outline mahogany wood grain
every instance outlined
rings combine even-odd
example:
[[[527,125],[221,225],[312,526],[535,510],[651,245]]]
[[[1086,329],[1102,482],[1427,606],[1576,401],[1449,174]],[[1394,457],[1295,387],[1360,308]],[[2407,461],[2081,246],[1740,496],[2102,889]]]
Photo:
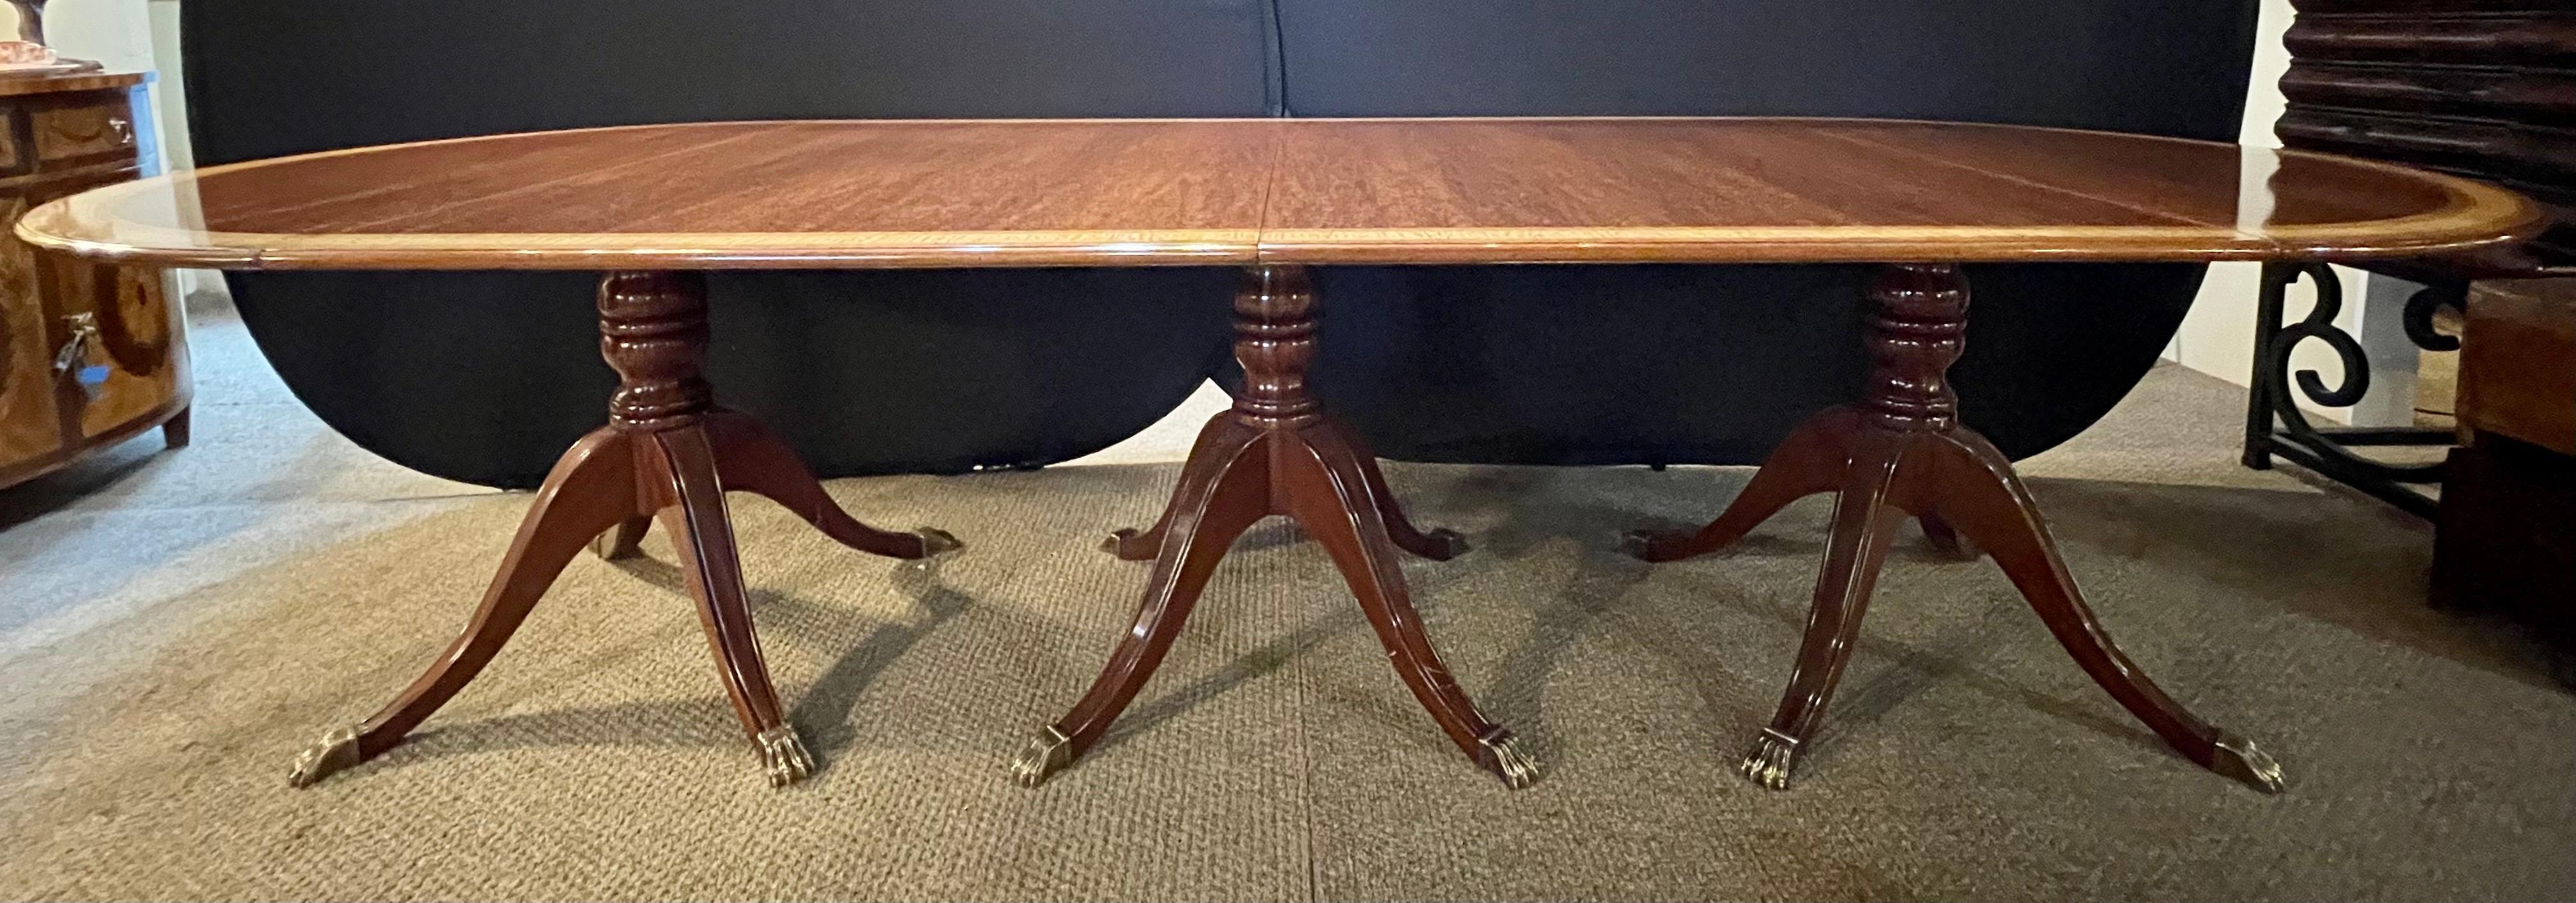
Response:
[[[670,532],[687,592],[695,601],[729,699],[773,786],[807,777],[814,761],[783,716],[757,644],[723,492],[742,489],[771,497],[852,549],[913,560],[955,547],[955,539],[932,529],[901,535],[871,528],[853,519],[830,500],[793,452],[748,416],[716,407],[700,369],[707,339],[704,278],[695,273],[619,272],[604,277],[599,294],[601,352],[622,379],[609,404],[610,423],[577,441],[544,482],[476,613],[445,653],[389,704],[360,725],[333,731],[298,760],[291,781],[303,786],[389,750],[477,676],[504,645],[564,567],[587,545],[609,559],[630,555],[656,515]]]
[[[1720,262],[2274,259],[2322,255],[2349,258],[2487,244],[2531,227],[2537,212],[2517,196],[2480,184],[2332,157],[2195,141],[2067,130],[1902,121],[1735,119],[1453,120],[1304,121],[1288,123],[1261,246],[1264,260],[1309,263],[1677,261]]]
[[[1561,119],[844,121],[689,124],[510,135],[341,151],[207,169],[87,194],[33,211],[18,228],[30,243],[105,259],[230,268],[680,268],[1106,265],[1241,263],[1694,262],[2341,259],[2468,249],[2519,238],[2539,224],[2539,211],[2518,195],[2466,180],[2324,155],[2171,139],[2022,127],[1832,119]]]
[[[1350,429],[1327,416],[1305,386],[1305,372],[1315,353],[1315,303],[1309,278],[1299,266],[1250,267],[1235,300],[1236,354],[1247,378],[1232,410],[1212,418],[1199,437],[1167,508],[1151,531],[1115,533],[1107,547],[1124,558],[1151,557],[1154,563],[1136,621],[1117,643],[1104,670],[1066,716],[1041,730],[1013,765],[1018,780],[1033,787],[1095,745],[1155,672],[1229,545],[1252,525],[1271,515],[1289,516],[1324,546],[1356,596],[1402,681],[1459,749],[1510,787],[1526,786],[1536,772],[1507,729],[1483,718],[1432,648],[1412,605],[1399,564],[1399,548],[1434,558],[1449,558],[1465,548],[1448,530],[1419,533],[1406,522],[1372,459]]]
[[[1259,123],[1164,121],[876,121],[711,123],[581,130],[427,142],[242,163],[154,180],[149,188],[93,196],[98,206],[59,210],[61,221],[35,229],[100,256],[169,260],[226,268],[732,268],[833,265],[904,266],[1221,263],[1251,260],[1272,137]]]

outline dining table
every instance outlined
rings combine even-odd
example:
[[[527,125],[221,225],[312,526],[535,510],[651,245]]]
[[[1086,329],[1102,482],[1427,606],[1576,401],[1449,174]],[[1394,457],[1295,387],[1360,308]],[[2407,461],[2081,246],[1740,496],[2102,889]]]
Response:
[[[40,206],[15,227],[35,247],[97,261],[237,270],[575,270],[596,272],[600,352],[619,377],[602,426],[572,445],[537,492],[482,601],[454,643],[382,710],[298,755],[292,781],[304,785],[390,750],[484,668],[571,559],[584,549],[624,557],[656,520],[667,530],[743,731],[772,784],[805,778],[814,759],[782,714],[754,633],[725,492],[763,494],[859,552],[916,559],[960,546],[935,528],[898,532],[862,524],[836,504],[792,450],[755,419],[720,406],[701,366],[708,342],[706,272],[751,269],[1214,266],[1242,271],[1231,302],[1243,388],[1199,433],[1167,506],[1151,526],[1111,534],[1107,552],[1151,565],[1135,620],[1068,714],[1035,732],[1011,770],[1034,786],[1094,746],[1160,665],[1230,544],[1256,522],[1282,514],[1314,537],[1345,578],[1403,684],[1468,758],[1513,788],[1538,774],[1511,732],[1480,711],[1436,652],[1408,595],[1401,555],[1447,560],[1469,551],[1463,536],[1410,522],[1365,441],[1307,390],[1320,306],[1309,269],[1347,265],[1860,263],[1875,266],[1858,335],[1783,335],[1781,341],[1863,343],[1873,364],[1860,393],[1798,426],[1704,529],[1603,538],[1653,562],[1722,551],[1795,498],[1833,492],[1835,509],[1802,646],[1778,712],[1739,761],[1746,777],[1781,789],[1818,731],[1897,527],[1911,517],[1939,547],[1991,557],[2081,669],[2182,757],[2263,790],[2280,790],[2282,768],[2252,742],[2190,713],[2123,654],[2092,613],[2011,461],[1960,421],[1961,398],[1945,375],[1961,353],[1972,293],[1965,265],[2002,262],[2335,261],[2451,254],[2528,237],[2542,222],[2538,206],[2509,190],[2420,170],[2300,151],[2028,126],[1853,119],[1563,118],[774,121],[643,125],[438,140],[237,163],[102,188]]]

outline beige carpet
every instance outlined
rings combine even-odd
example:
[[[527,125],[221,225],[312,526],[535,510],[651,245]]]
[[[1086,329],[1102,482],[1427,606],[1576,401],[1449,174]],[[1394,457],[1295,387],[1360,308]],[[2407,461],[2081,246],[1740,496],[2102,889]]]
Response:
[[[1013,785],[1006,764],[1026,734],[1074,701],[1125,624],[1145,570],[1093,550],[1101,529],[1149,520],[1174,474],[1168,465],[838,481],[832,492],[863,519],[951,528],[970,548],[930,570],[847,552],[758,499],[735,500],[768,659],[824,769],[804,786],[769,790],[739,738],[658,530],[641,562],[578,561],[487,674],[400,750],[307,791],[283,785],[293,751],[327,727],[361,718],[408,680],[462,623],[526,498],[468,494],[349,522],[309,549],[235,548],[250,565],[119,614],[17,635],[0,677],[0,898],[1992,898],[2569,899],[2576,888],[2576,709],[2508,630],[2422,608],[2429,529],[2365,502],[2233,465],[2239,392],[2201,376],[2165,369],[2099,429],[2028,467],[2092,601],[2133,658],[2203,716],[2254,738],[2286,765],[2290,792],[2268,798],[2197,769],[2162,748],[2065,659],[1990,563],[1941,562],[1911,543],[1895,554],[1827,732],[1790,792],[1764,792],[1734,775],[1733,761],[1774,704],[1795,647],[1826,505],[1802,502],[1732,556],[1650,568],[1611,552],[1616,529],[1706,518],[1740,485],[1742,471],[1395,466],[1392,477],[1420,520],[1462,528],[1477,550],[1455,562],[1406,565],[1435,640],[1484,710],[1524,734],[1543,767],[1536,787],[1512,793],[1471,767],[1412,704],[1319,549],[1274,521],[1239,544],[1168,663],[1107,743],[1039,790]],[[220,542],[190,553],[218,568]]]

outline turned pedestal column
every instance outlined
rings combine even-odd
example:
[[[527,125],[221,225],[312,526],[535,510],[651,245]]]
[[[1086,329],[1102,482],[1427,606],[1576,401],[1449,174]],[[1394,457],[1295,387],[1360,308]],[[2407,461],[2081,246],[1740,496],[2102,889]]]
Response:
[[[687,591],[694,600],[730,700],[770,782],[780,786],[806,777],[814,762],[792,727],[786,724],[756,641],[723,493],[749,491],[784,505],[833,539],[861,551],[902,559],[920,558],[958,546],[946,533],[926,528],[910,534],[881,531],[854,520],[833,502],[794,452],[751,417],[714,406],[700,364],[708,342],[704,276],[686,272],[617,272],[604,277],[598,296],[602,354],[622,380],[609,402],[609,424],[583,437],[561,458],[540,488],[486,594],[463,633],[416,681],[368,721],[332,732],[297,759],[291,783],[304,786],[389,750],[473,679],[502,647],[564,567],[586,546],[607,558],[629,556],[656,517],[669,532]]]
[[[1673,561],[1724,549],[1793,500],[1816,493],[1837,493],[1831,533],[1800,652],[1781,706],[1740,765],[1747,777],[1774,789],[1784,788],[1803,749],[1811,743],[1858,636],[1860,623],[1895,530],[1908,513],[1920,518],[1936,544],[1956,548],[1953,529],[2000,565],[2059,642],[2094,680],[2173,748],[2203,766],[2272,793],[2283,786],[2280,767],[2251,743],[2203,722],[2163,692],[2118,649],[2085,604],[2030,496],[2007,459],[1982,436],[1958,423],[1959,399],[1945,375],[1961,353],[1969,302],[1968,285],[1955,265],[1885,266],[1872,286],[1867,341],[1874,365],[1861,401],[1819,414],[1791,432],[1719,518],[1695,533],[1631,534],[1630,550],[1648,561]]]
[[[1534,766],[1517,748],[1508,730],[1482,717],[1427,641],[1399,567],[1399,550],[1442,561],[1465,551],[1465,543],[1451,531],[1419,532],[1403,515],[1372,456],[1355,432],[1323,412],[1303,382],[1315,348],[1315,302],[1306,271],[1290,265],[1248,269],[1235,299],[1236,355],[1246,374],[1245,388],[1231,410],[1211,419],[1196,441],[1168,507],[1149,531],[1122,530],[1110,538],[1106,549],[1124,559],[1154,561],[1139,613],[1102,673],[1068,715],[1040,731],[1013,765],[1018,780],[1033,786],[1071,762],[1098,741],[1158,667],[1214,569],[1233,541],[1255,523],[1273,514],[1291,517],[1324,547],[1348,582],[1401,679],[1459,749],[1510,787],[1524,786],[1534,777]]]

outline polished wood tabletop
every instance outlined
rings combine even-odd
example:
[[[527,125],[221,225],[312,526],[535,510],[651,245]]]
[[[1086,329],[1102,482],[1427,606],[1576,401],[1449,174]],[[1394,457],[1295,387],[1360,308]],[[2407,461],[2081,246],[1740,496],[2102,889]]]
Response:
[[[1241,263],[1704,262],[2343,259],[2462,250],[2526,236],[2540,221],[2529,200],[2480,183],[2356,159],[2197,141],[2025,127],[1872,120],[1727,118],[1445,119],[1345,120],[927,120],[700,123],[506,135],[339,151],[216,167],[96,190],[33,210],[16,228],[32,244],[106,260],[228,268],[568,269],[1216,264]]]

